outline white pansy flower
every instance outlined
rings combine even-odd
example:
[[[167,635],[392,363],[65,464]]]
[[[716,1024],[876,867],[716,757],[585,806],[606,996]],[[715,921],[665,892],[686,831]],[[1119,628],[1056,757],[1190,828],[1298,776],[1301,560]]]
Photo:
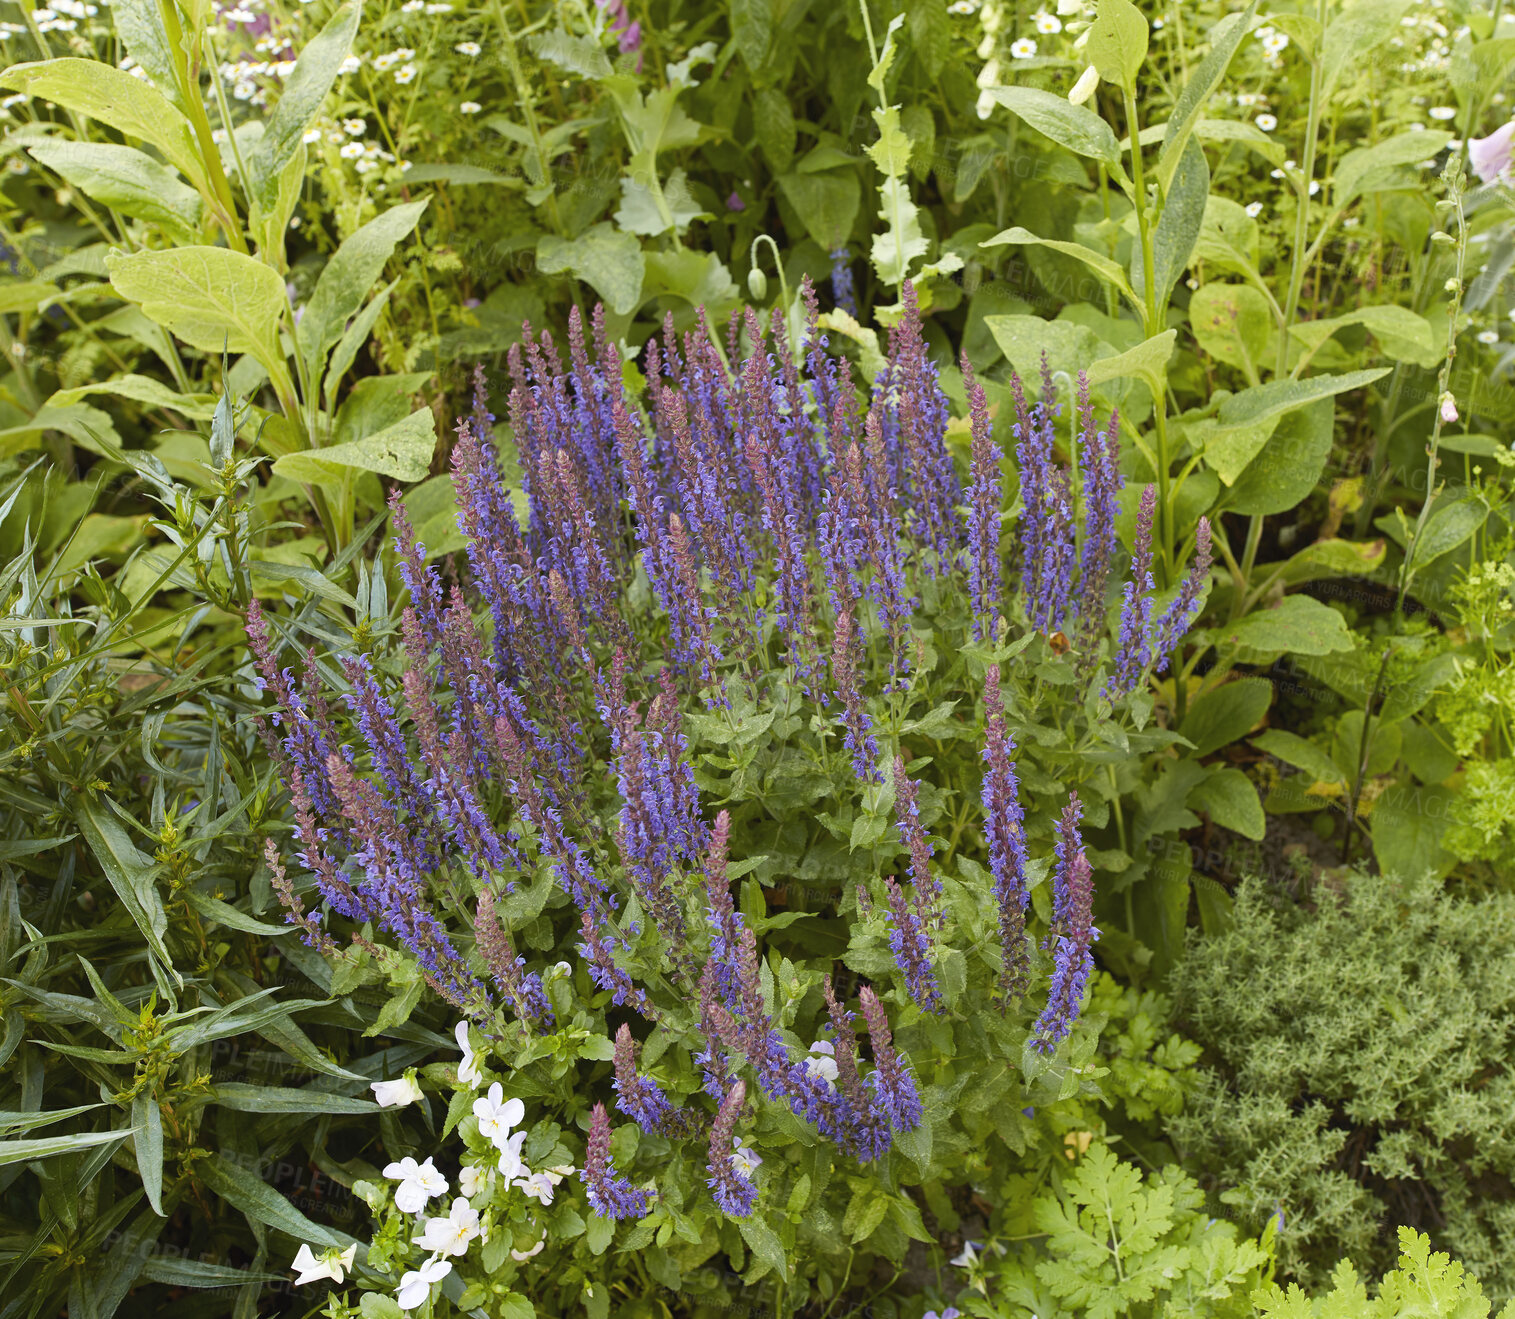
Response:
[[[480,1236],[479,1215],[471,1206],[468,1198],[460,1197],[455,1199],[447,1217],[432,1217],[427,1220],[423,1232],[413,1239],[413,1243],[434,1254],[448,1256],[461,1256],[466,1254],[469,1244]]]
[[[502,1086],[498,1081],[490,1086],[487,1096],[475,1100],[472,1109],[474,1116],[478,1119],[479,1133],[498,1148],[504,1149],[503,1143],[524,1117],[524,1103],[518,1098],[504,1099]]]
[[[370,1087],[374,1094],[376,1102],[382,1107],[403,1107],[419,1101],[423,1096],[416,1078],[416,1069],[410,1067],[401,1078],[371,1083]],[[342,152],[345,157],[348,153],[345,147]]]
[[[352,1267],[357,1249],[356,1244],[350,1246],[345,1250],[327,1249],[318,1257],[309,1244],[302,1244],[291,1265],[298,1275],[294,1280],[296,1285],[303,1285],[326,1278],[340,1284]]]
[[[813,1076],[834,1084],[838,1076],[838,1066],[835,1060],[835,1047],[829,1040],[818,1040],[811,1045],[808,1056],[805,1060],[806,1071]]]
[[[495,1143],[500,1152],[498,1167],[501,1176],[508,1180],[531,1173],[524,1161],[521,1151],[527,1132],[519,1131]]]
[[[482,1165],[469,1165],[462,1168],[459,1175],[459,1192],[471,1201],[485,1191],[492,1175],[490,1169]]]
[[[445,1279],[452,1270],[452,1263],[443,1259],[434,1259],[427,1262],[418,1270],[405,1272],[396,1293],[396,1300],[401,1310],[406,1311],[417,1309],[429,1299],[432,1285]]]
[[[732,1164],[741,1175],[750,1179],[756,1168],[762,1164],[763,1160],[755,1151],[745,1145],[742,1137],[738,1136],[734,1141],[734,1149],[731,1159]]]
[[[545,1230],[541,1237],[529,1250],[523,1251],[512,1249],[509,1254],[512,1260],[519,1263],[529,1259],[541,1252],[545,1245],[546,1235]]]
[[[536,1172],[525,1178],[515,1181],[514,1185],[539,1201],[544,1207],[552,1205],[556,1180],[549,1172]]]
[[[429,1200],[446,1194],[450,1186],[446,1177],[437,1170],[431,1156],[419,1165],[412,1156],[390,1164],[383,1170],[384,1177],[401,1182],[395,1193],[396,1205],[405,1213],[418,1213],[424,1209]]]
[[[951,1259],[949,1263],[954,1266],[966,1268],[972,1268],[977,1262],[977,1249],[982,1248],[982,1243],[965,1239],[962,1252],[957,1256]]]
[[[461,1020],[455,1028],[455,1037],[463,1057],[462,1062],[459,1067],[458,1078],[460,1083],[471,1086],[476,1085],[482,1080],[482,1073],[478,1060],[478,1055],[471,1047],[469,1040],[469,1023]]]

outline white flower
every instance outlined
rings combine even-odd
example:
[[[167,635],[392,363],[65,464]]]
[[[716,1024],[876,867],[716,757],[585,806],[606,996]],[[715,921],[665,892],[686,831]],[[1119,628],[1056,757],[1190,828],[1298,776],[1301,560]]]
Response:
[[[1068,100],[1075,105],[1085,104],[1095,92],[1100,80],[1097,68],[1091,64],[1080,76],[1068,94]]]
[[[965,1268],[972,1268],[977,1263],[977,1248],[983,1246],[981,1242],[965,1240],[962,1252],[948,1262],[952,1265]]]
[[[479,113],[483,107],[478,102],[472,101],[463,101],[458,108],[461,113],[470,115]]]
[[[829,1083],[834,1083],[838,1076],[838,1066],[834,1058],[835,1051],[833,1043],[826,1040],[818,1040],[811,1045],[805,1064],[808,1074],[823,1079]]]
[[[322,134],[320,128],[313,128],[306,131],[302,137],[302,142],[308,145],[317,143],[321,140]]]
[[[405,85],[414,80],[417,74],[417,67],[413,64],[408,64],[394,72],[394,80],[401,85]]]
[[[453,12],[453,6],[449,3],[445,3],[438,1],[438,2],[426,4],[425,9],[426,14],[430,15],[449,14]]]
[[[1263,211],[1263,204],[1260,202],[1252,202],[1245,207],[1246,214],[1251,218],[1255,218]]]
[[[302,1285],[325,1278],[340,1284],[352,1267],[356,1251],[356,1244],[350,1246],[343,1252],[333,1248],[325,1250],[320,1256],[315,1255],[310,1245],[302,1244],[290,1266],[298,1272],[294,1285]]]
[[[1010,45],[1010,55],[1016,59],[1027,59],[1036,56],[1038,47],[1036,41],[1030,38],[1021,38]]]
[[[490,1086],[487,1096],[475,1100],[471,1110],[477,1119],[480,1134],[498,1148],[504,1150],[505,1142],[524,1117],[524,1103],[518,1098],[504,1099],[502,1086],[498,1081]]]
[[[1493,330],[1485,330],[1477,334],[1477,341],[1488,346],[1499,342],[1499,335],[1497,331]]]
[[[395,1193],[396,1206],[406,1213],[418,1213],[424,1209],[429,1200],[446,1194],[449,1188],[448,1180],[434,1167],[433,1158],[429,1157],[419,1166],[411,1156],[397,1162],[392,1162],[384,1168],[383,1174],[386,1178],[399,1180],[400,1184]]]
[[[471,1206],[468,1198],[460,1197],[454,1200],[448,1216],[429,1218],[421,1235],[413,1238],[413,1243],[434,1254],[460,1256],[465,1254],[470,1243],[480,1236],[479,1215]]]
[[[470,57],[470,58],[478,56],[481,52],[481,47],[478,42],[470,41],[466,41],[456,44],[454,48],[457,53]]]
[[[1053,35],[1062,31],[1062,24],[1060,19],[1042,9],[1034,17],[1034,23],[1039,34],[1046,35]]]
[[[407,0],[401,7],[402,12],[420,12],[424,10],[425,6],[425,0]]]
[[[999,61],[991,57],[981,69],[976,79],[977,85],[982,89],[991,88],[997,84],[999,76]]]
[[[365,154],[363,144],[359,142],[347,142],[340,148],[339,155],[344,159],[359,159]]]
[[[382,1107],[403,1107],[419,1101],[423,1097],[422,1092],[416,1080],[416,1069],[411,1068],[400,1078],[391,1080],[374,1082],[371,1087],[377,1103]],[[341,155],[348,156],[348,149],[344,147]],[[357,152],[361,155],[361,145]]]
[[[491,1170],[482,1165],[469,1165],[462,1168],[459,1175],[459,1192],[470,1201],[485,1191],[492,1175]]]
[[[1238,105],[1244,108],[1251,108],[1262,103],[1264,98],[1259,93],[1238,93],[1235,98]]]
[[[477,1056],[471,1047],[469,1040],[469,1023],[461,1020],[455,1028],[455,1035],[459,1048],[463,1055],[463,1060],[459,1067],[458,1078],[460,1083],[471,1086],[476,1085],[483,1079]]]
[[[742,1137],[738,1136],[734,1141],[734,1151],[731,1157],[732,1166],[743,1176],[750,1179],[756,1168],[762,1164],[763,1160],[757,1155],[755,1151],[745,1146]]]
[[[976,12],[978,6],[975,0],[953,0],[953,3],[948,6],[948,12],[956,16],[969,16]]]
[[[366,121],[361,118],[350,118],[342,121],[342,128],[349,137],[362,137],[366,131]]]
[[[542,1251],[545,1245],[546,1234],[545,1230],[533,1247],[525,1251],[511,1249],[510,1256],[513,1261],[522,1262],[531,1258]]]
[[[432,1285],[444,1279],[452,1270],[452,1265],[448,1260],[434,1259],[427,1262],[418,1270],[405,1272],[395,1295],[401,1311],[409,1311],[418,1308],[429,1298]]]
[[[554,1190],[557,1180],[549,1172],[536,1172],[526,1178],[515,1181],[514,1185],[536,1199],[544,1206],[549,1206],[553,1203]]]
[[[1278,124],[1276,117],[1268,113],[1263,113],[1256,116],[1254,121],[1257,127],[1265,132],[1272,132],[1277,128]]]
[[[1429,109],[1428,114],[1431,119],[1441,121],[1449,121],[1455,118],[1457,111],[1455,107],[1447,106],[1437,106]]]
[[[1311,180],[1308,187],[1308,195],[1313,196],[1317,195],[1321,189],[1321,183],[1317,180]]]
[[[1276,59],[1289,44],[1289,38],[1281,33],[1273,33],[1263,41],[1265,56],[1269,59]]]
[[[362,65],[362,57],[355,55],[348,55],[339,67],[339,73],[347,75],[357,71]]]
[[[498,1169],[502,1177],[509,1180],[530,1172],[521,1154],[521,1149],[527,1133],[520,1131],[495,1144],[500,1151]]]

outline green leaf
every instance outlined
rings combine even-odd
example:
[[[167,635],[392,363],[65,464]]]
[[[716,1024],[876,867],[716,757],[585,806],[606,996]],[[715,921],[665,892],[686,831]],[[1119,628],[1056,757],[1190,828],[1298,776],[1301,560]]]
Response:
[[[174,243],[185,245],[193,244],[203,224],[204,203],[197,192],[183,183],[176,173],[134,148],[112,144],[52,140],[29,143],[29,154],[93,200],[126,215],[158,225]]]
[[[0,73],[0,86],[46,101],[52,101],[155,147],[205,194],[208,190],[194,135],[188,120],[158,92],[127,72],[96,59],[64,58],[41,62],[16,65]]]
[[[1301,503],[1317,486],[1330,456],[1333,435],[1335,410],[1331,399],[1324,399],[1285,415],[1277,424],[1261,453],[1248,464],[1223,500],[1228,509],[1245,515],[1262,515],[1283,512]]]
[[[819,173],[793,172],[780,175],[777,180],[784,198],[794,209],[812,239],[825,250],[829,251],[844,243],[855,225],[861,202],[861,185],[853,170]]]
[[[179,109],[184,109],[175,74],[173,57],[160,12],[153,0],[114,0],[111,6],[111,21],[116,35],[125,46],[127,52],[152,80],[153,84],[172,100]]]
[[[1386,356],[1427,368],[1437,367],[1445,355],[1445,342],[1438,342],[1436,332],[1428,320],[1406,307],[1391,304],[1356,308],[1336,317],[1303,322],[1290,328],[1290,335],[1314,354],[1331,336],[1352,325],[1363,325],[1379,342]]]
[[[1262,840],[1266,831],[1266,817],[1256,787],[1239,769],[1225,768],[1208,775],[1190,791],[1188,801],[1189,807],[1206,812],[1214,823],[1254,840]]]
[[[427,205],[427,199],[388,208],[348,237],[325,265],[301,317],[297,333],[313,377],[319,377],[321,361],[328,350],[340,340],[347,322],[363,305],[399,242],[413,231]]]
[[[784,1280],[788,1278],[786,1253],[778,1236],[760,1217],[736,1220],[741,1235],[754,1256],[765,1264]],[[748,1281],[753,1281],[749,1274]]]
[[[310,485],[339,488],[354,471],[375,472],[410,484],[426,477],[435,447],[435,416],[431,409],[423,406],[403,419],[365,438],[318,449],[300,451],[280,456],[272,466],[275,474]]]
[[[162,1180],[163,1146],[162,1116],[156,1095],[142,1090],[134,1099],[132,1105],[133,1134],[139,1175],[144,1192],[155,1213],[165,1217],[162,1205]]]
[[[1452,501],[1437,501],[1423,528],[1411,547],[1410,560],[1415,570],[1421,571],[1446,554],[1460,547],[1482,527],[1489,515],[1490,508],[1479,495],[1469,495]]]
[[[29,1140],[14,1140],[0,1141],[0,1167],[71,1153],[88,1148],[125,1140],[133,1133],[129,1129],[106,1132],[85,1133]]]
[[[1315,580],[1356,575],[1372,572],[1382,565],[1386,556],[1386,543],[1381,539],[1369,542],[1353,542],[1336,538],[1330,538],[1311,544],[1291,557],[1282,568],[1280,579],[1287,587]]]
[[[572,241],[548,234],[539,238],[537,246],[538,268],[547,274],[568,273],[592,286],[605,301],[608,309],[618,315],[628,315],[640,304],[645,267],[642,249],[635,236],[618,232],[607,222],[601,221]]]
[[[263,1224],[313,1246],[340,1247],[342,1243],[325,1227],[310,1220],[285,1197],[258,1177],[254,1172],[231,1161],[219,1154],[213,1154],[194,1163],[195,1174],[208,1189],[240,1211],[251,1221]]]
[[[103,800],[79,796],[74,802],[74,817],[81,835],[90,847],[106,878],[163,968],[173,973],[173,961],[162,941],[167,928],[167,916],[159,893],[153,882],[151,862],[133,844],[117,816]]]
[[[110,255],[105,259],[113,288],[125,299],[139,304],[146,315],[192,346],[208,353],[250,353],[275,382],[289,382],[278,330],[289,302],[283,281],[273,269],[251,257],[221,247],[189,246],[169,250]]]
[[[1272,700],[1273,686],[1266,678],[1241,678],[1210,690],[1193,703],[1179,728],[1180,733],[1195,745],[1194,756],[1203,757],[1243,737],[1254,728],[1267,712]]]
[[[1285,653],[1316,655],[1352,651],[1352,635],[1339,611],[1309,596],[1292,595],[1286,597],[1275,607],[1258,610],[1233,623],[1214,630],[1213,637],[1217,643],[1227,642],[1239,645],[1243,662],[1260,663],[1262,656],[1275,656]]]
[[[1334,171],[1332,199],[1335,208],[1344,209],[1361,193],[1381,190],[1385,186],[1404,186],[1409,181],[1398,172],[1404,166],[1418,164],[1434,157],[1448,145],[1453,135],[1443,130],[1423,129],[1401,133],[1373,146],[1348,151],[1337,164]]]
[[[1456,798],[1455,793],[1439,787],[1401,783],[1386,789],[1373,800],[1368,823],[1375,856],[1383,873],[1416,880],[1428,872],[1439,879],[1449,874],[1456,864],[1456,858],[1441,845]]]
[[[1364,62],[1364,56],[1400,31],[1400,20],[1410,9],[1413,0],[1357,0],[1347,4],[1327,26],[1322,42],[1322,97],[1328,101],[1349,64]]]
[[[57,297],[61,291],[56,285],[46,280],[0,282],[0,314],[37,313],[39,302]]]
[[[301,138],[324,102],[352,45],[361,14],[361,0],[340,5],[319,33],[303,46],[294,69],[284,81],[283,90],[248,163],[261,194],[260,199],[266,208],[272,206],[279,175],[301,146]]]
[[[1163,397],[1166,365],[1171,357],[1177,336],[1176,329],[1168,329],[1119,354],[1097,358],[1084,369],[1089,384],[1094,387],[1109,380],[1135,377],[1145,382],[1155,399]]]
[[[1345,785],[1346,777],[1327,752],[1308,740],[1283,730],[1270,729],[1254,738],[1253,743],[1257,748],[1302,771],[1311,777],[1316,783],[1334,791],[1323,795],[1333,795]]]
[[[740,294],[727,269],[716,253],[699,251],[686,247],[677,251],[648,252],[645,258],[645,276],[642,291],[643,298],[679,297],[695,307],[715,309],[735,302]]]
[[[1079,243],[1067,241],[1041,238],[1016,225],[979,244],[983,247],[1003,245],[1032,245],[1044,247],[1071,257],[1081,262],[1126,296],[1134,305],[1138,305],[1138,299],[1127,279],[1124,271],[1117,262]]]
[[[1224,77],[1256,13],[1257,0],[1252,0],[1243,13],[1225,15],[1212,25],[1206,35],[1210,49],[1187,81],[1166,121],[1163,143],[1156,170],[1160,186],[1166,190],[1176,170],[1205,105]]]
[[[1188,266],[1202,228],[1210,186],[1210,172],[1203,148],[1191,139],[1172,178],[1153,237],[1156,305],[1162,307],[1166,305],[1178,280]],[[1142,294],[1142,265],[1138,254],[1133,263],[1133,287]]]
[[[214,396],[200,394],[188,395],[177,393],[157,379],[132,373],[55,392],[47,402],[47,407],[68,407],[91,395],[105,393],[174,412],[194,420],[208,420],[215,414],[216,400]]]
[[[371,1100],[342,1096],[319,1090],[230,1083],[224,1083],[212,1087],[207,1093],[207,1102],[237,1112],[264,1113],[306,1113],[363,1115],[376,1114],[382,1110]]]
[[[1097,16],[1088,33],[1085,54],[1104,80],[1131,89],[1135,88],[1138,74],[1147,54],[1149,37],[1148,21],[1130,0],[1098,0]]]
[[[1211,282],[1201,286],[1191,297],[1188,310],[1191,329],[1201,349],[1216,360],[1243,369],[1253,381],[1257,378],[1256,366],[1267,350],[1274,323],[1267,298],[1251,285]]]
[[[1098,342],[1092,330],[1082,324],[1069,320],[1048,321],[1033,315],[991,315],[984,318],[983,324],[1007,360],[1019,375],[1028,380],[1037,377],[1043,351],[1053,363],[1086,363],[1096,355]]]
[[[730,0],[730,19],[733,37],[738,51],[749,68],[755,72],[762,68],[771,43],[773,22],[772,0]]]
[[[329,601],[339,606],[356,612],[358,603],[353,596],[330,580],[323,572],[309,564],[286,563],[275,561],[252,560],[247,564],[252,576],[268,580],[297,582],[306,588],[312,595]]]
[[[198,1259],[161,1254],[149,1254],[143,1261],[141,1278],[167,1286],[189,1288],[240,1288],[249,1283],[287,1282],[287,1275],[249,1269],[245,1267],[217,1264]]]
[[[1103,118],[1082,106],[1074,106],[1063,96],[1037,89],[1017,86],[993,88],[990,93],[991,97],[1045,136],[1078,155],[1098,160],[1108,165],[1119,165],[1121,158],[1120,146],[1114,132]]]

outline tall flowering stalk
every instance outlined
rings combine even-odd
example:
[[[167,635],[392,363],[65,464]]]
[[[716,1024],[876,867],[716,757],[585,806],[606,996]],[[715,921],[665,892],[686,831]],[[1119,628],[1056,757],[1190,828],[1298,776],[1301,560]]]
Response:
[[[616,1036],[614,1060],[615,1078],[612,1084],[617,1096],[617,1107],[649,1134],[657,1134],[676,1138],[687,1134],[689,1125],[686,1115],[673,1106],[656,1082],[639,1074],[637,1068],[637,1049],[628,1024],[622,1023]]]
[[[1152,649],[1156,660],[1155,671],[1160,674],[1166,671],[1171,657],[1199,611],[1199,596],[1207,582],[1212,561],[1211,527],[1207,518],[1200,517],[1196,531],[1196,557],[1176,596],[1159,617],[1155,625]]]
[[[738,1079],[724,1098],[711,1130],[709,1139],[708,1182],[716,1204],[728,1217],[749,1218],[756,1200],[758,1190],[746,1172],[739,1168],[734,1155],[734,1132],[745,1102],[745,1083]]]
[[[1019,802],[1019,785],[1011,755],[1016,747],[1006,728],[998,665],[989,665],[985,679],[986,738],[982,756],[985,766],[982,787],[990,871],[999,919],[1000,938],[1004,965],[999,984],[1006,1004],[1021,997],[1030,982],[1030,964],[1026,930],[1026,913],[1030,899],[1026,877],[1027,859],[1022,808]]]
[[[1131,576],[1124,589],[1124,601],[1120,617],[1117,645],[1112,671],[1103,693],[1113,701],[1134,691],[1152,657],[1150,632],[1151,610],[1150,592],[1155,588],[1153,573],[1152,531],[1156,504],[1156,488],[1149,484],[1143,491],[1138,510]]]
[[[1083,809],[1075,792],[1060,817],[1055,853],[1054,886],[1054,911],[1047,944],[1054,951],[1054,966],[1047,1004],[1033,1028],[1038,1049],[1049,1055],[1070,1032],[1081,1011],[1084,994],[1093,965],[1092,946],[1100,934],[1093,924],[1093,871],[1084,852],[1078,829]]]
[[[1086,374],[1079,373],[1079,412],[1084,484],[1084,539],[1080,561],[1079,610],[1082,620],[1080,650],[1091,655],[1105,624],[1105,598],[1110,569],[1119,544],[1115,523],[1123,480],[1119,467],[1119,432],[1118,413],[1113,413],[1103,434],[1097,429]]]
[[[967,535],[970,602],[974,640],[983,641],[992,631],[999,613],[1002,584],[999,517],[1002,497],[999,448],[994,444],[986,394],[976,378],[965,352],[960,360],[970,409],[972,444],[972,481],[968,496]]]
[[[649,1209],[649,1194],[616,1173],[610,1151],[611,1129],[610,1119],[603,1103],[597,1103],[593,1109],[587,1141],[583,1177],[590,1209],[604,1219],[644,1218]]]
[[[859,646],[851,612],[844,612],[837,618],[832,657],[833,682],[837,698],[841,704],[846,747],[851,755],[854,774],[860,783],[882,783],[883,779],[878,769],[879,747],[858,686],[857,657]]]

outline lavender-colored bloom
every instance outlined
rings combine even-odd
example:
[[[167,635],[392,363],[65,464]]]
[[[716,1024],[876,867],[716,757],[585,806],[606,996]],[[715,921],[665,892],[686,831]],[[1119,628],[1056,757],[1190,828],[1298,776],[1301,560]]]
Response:
[[[611,1128],[610,1119],[604,1105],[597,1103],[593,1109],[582,1175],[586,1188],[586,1198],[592,1211],[601,1217],[610,1219],[641,1218],[648,1212],[649,1194],[616,1173],[610,1150]]]
[[[647,1133],[675,1137],[687,1135],[688,1123],[686,1116],[672,1105],[656,1082],[639,1074],[637,1070],[637,1048],[628,1024],[623,1023],[618,1030],[615,1041],[615,1078],[613,1082],[619,1110],[635,1121]]]
[[[856,1040],[853,1027],[853,1014],[845,1009],[835,997],[831,977],[827,975],[823,983],[837,1072],[836,1089],[840,1099],[841,1142],[863,1163],[885,1155],[893,1141],[889,1123],[880,1112],[858,1072]]]
[[[999,984],[1006,1003],[1021,996],[1028,984],[1030,967],[1025,915],[1030,900],[1026,876],[1027,860],[1022,809],[1018,799],[1018,781],[1011,753],[1016,747],[1006,728],[998,665],[989,665],[985,680],[986,741],[982,756],[985,763],[982,792],[989,860],[999,921],[1004,966]]]
[[[1211,528],[1207,518],[1200,517],[1196,531],[1196,557],[1175,598],[1158,618],[1154,631],[1153,653],[1156,661],[1155,671],[1160,674],[1166,671],[1169,661],[1200,608],[1199,596],[1207,582],[1212,559]]]
[[[944,918],[940,910],[941,882],[931,873],[930,862],[932,851],[919,818],[919,789],[907,774],[903,757],[896,755],[893,766],[896,819],[900,840],[908,852],[916,908],[925,924],[940,928]]]
[[[631,1006],[649,1020],[657,1021],[656,1010],[641,989],[635,985],[628,974],[616,964],[613,956],[620,939],[600,927],[609,923],[603,912],[597,921],[588,910],[581,913],[581,931],[584,941],[577,949],[587,962],[590,975],[595,984],[612,995],[612,1001],[618,1006]]]
[[[889,939],[896,963],[904,976],[909,994],[924,1011],[938,1011],[941,1006],[941,996],[934,967],[931,961],[929,934],[917,910],[908,902],[897,880],[891,875],[884,878],[890,930]]]
[[[441,585],[436,569],[426,564],[424,547],[417,542],[398,488],[391,488],[388,503],[395,535],[394,546],[399,562],[399,572],[410,596],[428,646],[435,644],[440,632],[442,601]]]
[[[498,921],[493,894],[487,888],[479,895],[474,924],[476,945],[496,984],[511,1002],[521,1020],[546,1031],[554,1024],[555,1015],[538,975],[525,971],[525,958],[517,955],[508,934]]]
[[[917,1088],[908,1066],[895,1052],[887,1016],[872,987],[864,986],[860,992],[860,1004],[868,1029],[876,1069],[867,1080],[880,1111],[894,1131],[910,1132],[920,1124],[922,1108]]]
[[[720,1033],[723,1023],[720,1019],[724,1011],[721,1004],[728,997],[718,982],[716,961],[712,960],[706,963],[700,977],[700,1032],[706,1047],[695,1055],[695,1063],[701,1069],[704,1091],[716,1102],[722,1101],[730,1090],[733,1080],[731,1065],[723,1046]]]
[[[733,1157],[735,1127],[745,1102],[745,1083],[738,1079],[723,1098],[719,1112],[712,1126],[709,1143],[708,1182],[717,1205],[728,1217],[743,1218],[750,1216],[757,1197],[757,1188],[738,1166]]]
[[[830,282],[833,303],[836,309],[856,319],[858,315],[853,275],[850,264],[851,255],[846,245],[839,245],[830,252],[831,268]]]
[[[1114,669],[1102,693],[1113,702],[1134,691],[1152,658],[1150,633],[1151,601],[1149,594],[1155,587],[1152,571],[1152,530],[1155,511],[1156,488],[1149,484],[1143,491],[1138,511],[1131,579],[1125,586]]]
[[[1061,628],[1070,595],[1074,565],[1073,513],[1068,473],[1055,461],[1055,420],[1061,410],[1056,403],[1050,365],[1044,353],[1042,363],[1043,397],[1028,410],[1019,377],[1011,379],[1016,406],[1017,463],[1020,471],[1022,505],[1021,538],[1027,615],[1038,629],[1049,633]]]
[[[1054,906],[1048,944],[1054,947],[1054,968],[1046,1007],[1035,1024],[1036,1048],[1048,1055],[1069,1034],[1080,1013],[1087,983],[1093,966],[1092,947],[1100,932],[1093,926],[1093,875],[1078,832],[1083,807],[1074,792],[1060,819],[1055,849]]]
[[[872,730],[873,726],[858,688],[857,665],[858,639],[851,612],[843,612],[837,620],[832,655],[832,672],[836,695],[842,706],[842,722],[846,731],[845,744],[852,757],[853,772],[861,784],[882,783],[882,776],[878,769],[879,748]]]
[[[1515,179],[1515,118],[1487,137],[1468,140],[1469,163],[1484,183],[1509,182]]]
[[[1098,431],[1089,399],[1087,376],[1080,372],[1078,413],[1081,420],[1085,535],[1080,564],[1079,611],[1082,621],[1081,652],[1092,653],[1105,621],[1105,596],[1111,564],[1119,545],[1115,524],[1123,481],[1119,468],[1118,414],[1113,414],[1103,435]]]
[[[960,360],[970,409],[972,444],[972,482],[968,493],[967,550],[973,635],[980,642],[992,633],[999,613],[1002,578],[999,543],[1001,498],[1000,453],[994,442],[985,391],[977,381],[965,352]]]

